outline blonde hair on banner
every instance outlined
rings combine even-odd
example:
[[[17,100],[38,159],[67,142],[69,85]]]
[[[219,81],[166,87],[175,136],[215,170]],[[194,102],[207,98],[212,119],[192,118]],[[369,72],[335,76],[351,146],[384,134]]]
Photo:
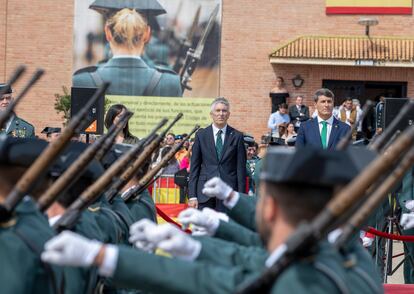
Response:
[[[110,30],[112,34],[114,41],[119,45],[125,45],[129,47],[129,48],[133,48],[140,44],[142,38],[148,28],[147,22],[143,16],[135,10],[133,9],[124,8],[118,12],[108,19],[106,23]]]

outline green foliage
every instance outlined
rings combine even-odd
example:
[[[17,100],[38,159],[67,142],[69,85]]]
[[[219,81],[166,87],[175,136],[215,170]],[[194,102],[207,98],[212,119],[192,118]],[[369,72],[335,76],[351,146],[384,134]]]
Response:
[[[62,85],[63,94],[55,94],[55,101],[54,108],[58,114],[64,113],[63,114],[64,124],[65,124],[69,121],[70,117],[71,100],[71,96],[67,87],[63,86]]]

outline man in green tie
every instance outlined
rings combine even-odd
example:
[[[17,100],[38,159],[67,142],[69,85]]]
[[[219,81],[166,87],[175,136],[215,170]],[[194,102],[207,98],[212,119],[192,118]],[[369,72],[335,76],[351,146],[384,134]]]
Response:
[[[334,93],[328,89],[318,89],[314,95],[314,105],[317,112],[317,117],[314,118],[305,122],[300,126],[296,140],[296,147],[311,146],[318,148],[329,149],[335,149],[340,140],[350,131],[350,127],[333,116],[334,100]]]
[[[212,102],[210,115],[213,122],[210,126],[197,132],[192,150],[190,177],[189,180],[189,206],[200,209],[207,207],[218,210],[224,210],[222,202],[205,196],[202,192],[204,185],[208,180],[214,177],[220,177],[236,191],[242,192],[246,192],[246,151],[244,145],[244,138],[242,133],[236,130],[227,124],[230,114],[230,105],[226,98],[220,97]]]

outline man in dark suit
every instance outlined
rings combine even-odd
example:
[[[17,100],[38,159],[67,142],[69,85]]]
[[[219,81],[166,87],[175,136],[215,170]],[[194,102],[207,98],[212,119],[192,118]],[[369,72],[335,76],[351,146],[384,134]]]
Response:
[[[314,96],[314,104],[318,114],[316,117],[303,123],[299,129],[297,138],[296,139],[296,147],[307,146],[312,146],[325,149],[335,149],[341,138],[345,136],[350,131],[350,127],[346,124],[338,120],[333,116],[334,98],[334,94],[328,89],[319,89]]]
[[[230,115],[230,106],[228,101],[221,97],[214,100],[211,106],[211,110],[210,115],[214,123],[208,127],[197,132],[192,150],[190,177],[189,180],[189,206],[201,209],[207,207],[219,210],[223,210],[224,208],[221,201],[205,196],[202,192],[205,182],[214,177],[219,177],[236,191],[245,192],[246,186],[246,152],[242,133],[236,130],[227,124],[228,119]]]
[[[300,124],[305,121],[309,120],[310,116],[309,115],[309,108],[305,105],[303,103],[303,97],[299,95],[296,98],[295,105],[292,105],[289,109],[289,115],[291,119],[291,120],[295,125],[295,130],[300,127]]]

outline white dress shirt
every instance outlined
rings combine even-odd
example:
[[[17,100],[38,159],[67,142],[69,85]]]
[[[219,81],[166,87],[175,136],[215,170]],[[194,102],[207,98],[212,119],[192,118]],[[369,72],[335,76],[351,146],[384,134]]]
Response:
[[[328,145],[332,127],[334,118],[332,115],[327,121],[326,119],[327,125],[327,139],[326,137],[327,142],[326,142]],[[318,120],[319,129],[319,133],[321,134],[323,126],[322,121],[324,121],[323,119],[318,116],[317,118]]]
[[[212,124],[214,139],[215,145],[216,143],[217,137],[217,133],[218,133],[220,129],[218,128],[213,124]],[[227,125],[226,125],[221,129],[222,131],[222,132],[221,136],[223,145],[224,145],[225,136],[227,128]]]

